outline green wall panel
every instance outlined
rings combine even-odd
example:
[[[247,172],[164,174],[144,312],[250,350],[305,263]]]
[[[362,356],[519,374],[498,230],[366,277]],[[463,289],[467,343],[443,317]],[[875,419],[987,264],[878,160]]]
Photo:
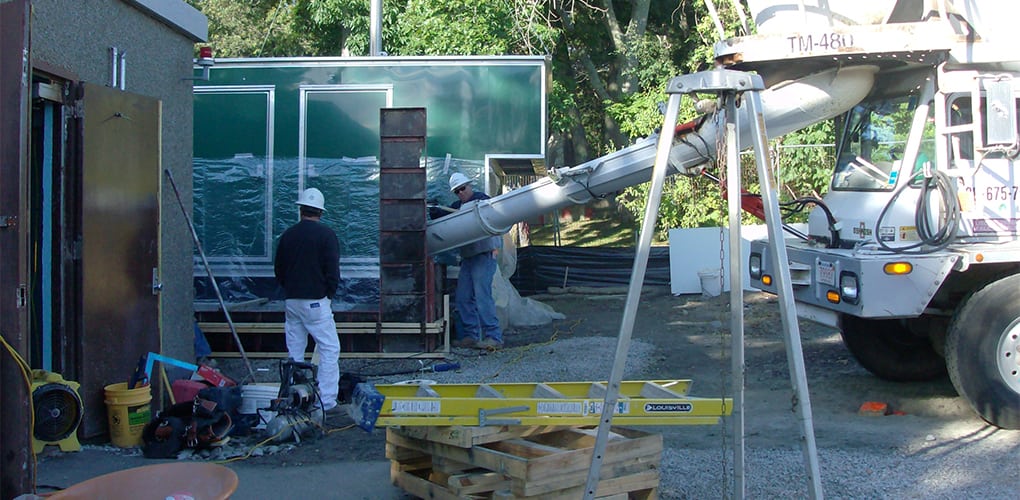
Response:
[[[445,181],[453,171],[461,171],[485,186],[485,155],[521,155],[544,156],[547,60],[541,57],[258,59],[217,60],[208,80],[195,82],[194,161],[195,224],[208,256],[218,267],[217,275],[234,277],[271,276],[271,260],[276,240],[298,217],[294,201],[301,186],[322,189],[328,206],[323,220],[337,231],[341,241],[342,263],[373,261],[378,255],[378,193],[379,109],[386,107],[425,107],[427,115],[426,167],[429,196],[447,204],[453,201]]]

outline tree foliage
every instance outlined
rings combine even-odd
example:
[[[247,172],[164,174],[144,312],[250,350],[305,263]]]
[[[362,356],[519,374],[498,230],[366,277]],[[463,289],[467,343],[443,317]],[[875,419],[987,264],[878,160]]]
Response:
[[[396,35],[391,46],[393,52],[402,55],[500,55],[513,53],[511,33],[512,29],[512,19],[509,2],[480,2],[472,0],[448,0],[442,3],[426,0],[410,0],[396,27]],[[476,22],[457,22],[463,19],[470,19]]]
[[[242,2],[231,0],[185,0],[191,5],[205,14],[209,22],[209,43],[214,49],[215,57],[255,57],[308,55],[311,50],[310,40],[302,35],[298,28],[293,9],[288,3],[277,0],[249,0]]]
[[[825,193],[830,177],[830,169],[817,167],[835,164],[835,148],[832,144],[834,133],[832,121],[823,121],[787,135],[775,141],[777,153],[774,161],[777,173],[777,181],[782,187],[782,194],[790,198],[796,198],[808,196],[820,197]]]

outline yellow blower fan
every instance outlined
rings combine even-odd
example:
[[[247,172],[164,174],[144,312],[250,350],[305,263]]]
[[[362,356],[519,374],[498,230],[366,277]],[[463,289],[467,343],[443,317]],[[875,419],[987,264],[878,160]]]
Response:
[[[41,452],[46,445],[55,444],[64,452],[80,451],[81,447],[77,439],[76,431],[82,420],[83,410],[82,401],[77,391],[80,385],[76,382],[65,381],[60,374],[39,370],[33,370],[32,399],[34,417],[33,440],[33,449],[35,453]]]

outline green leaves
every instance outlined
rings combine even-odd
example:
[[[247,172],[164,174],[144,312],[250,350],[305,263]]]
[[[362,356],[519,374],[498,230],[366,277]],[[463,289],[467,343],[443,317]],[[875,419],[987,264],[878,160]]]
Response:
[[[451,0],[439,2],[432,0],[410,0],[397,23],[396,32],[397,36],[393,46],[395,52],[404,55],[501,55],[513,53],[512,36],[513,20],[510,3],[501,1]]]
[[[215,57],[246,57],[293,56],[308,55],[310,45],[308,39],[299,35],[296,29],[295,9],[291,2],[280,0],[251,0],[243,2],[232,0],[187,0],[189,4],[202,11],[208,17],[210,38],[209,43],[213,48]]]

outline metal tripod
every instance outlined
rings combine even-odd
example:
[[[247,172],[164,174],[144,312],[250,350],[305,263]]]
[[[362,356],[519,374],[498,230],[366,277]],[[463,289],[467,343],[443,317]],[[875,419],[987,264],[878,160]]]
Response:
[[[732,70],[718,69],[672,78],[667,87],[668,100],[664,123],[658,141],[649,194],[634,263],[615,356],[605,397],[585,491],[585,499],[594,499],[613,415],[620,393],[620,386],[635,319],[665,178],[669,167],[669,153],[673,143],[680,101],[684,94],[714,94],[718,100],[718,108],[725,112],[725,138],[727,154],[727,187],[728,196],[730,296],[732,347],[734,466],[734,498],[745,497],[744,462],[744,351],[742,269],[740,246],[740,215],[741,171],[739,159],[739,143],[741,127],[738,100],[745,106],[750,140],[755,155],[767,226],[778,294],[794,401],[801,427],[801,442],[808,476],[810,497],[816,499],[823,498],[813,426],[811,408],[786,248],[784,242],[777,194],[774,189],[769,168],[771,164],[759,92],[764,90],[763,80],[757,75]]]

